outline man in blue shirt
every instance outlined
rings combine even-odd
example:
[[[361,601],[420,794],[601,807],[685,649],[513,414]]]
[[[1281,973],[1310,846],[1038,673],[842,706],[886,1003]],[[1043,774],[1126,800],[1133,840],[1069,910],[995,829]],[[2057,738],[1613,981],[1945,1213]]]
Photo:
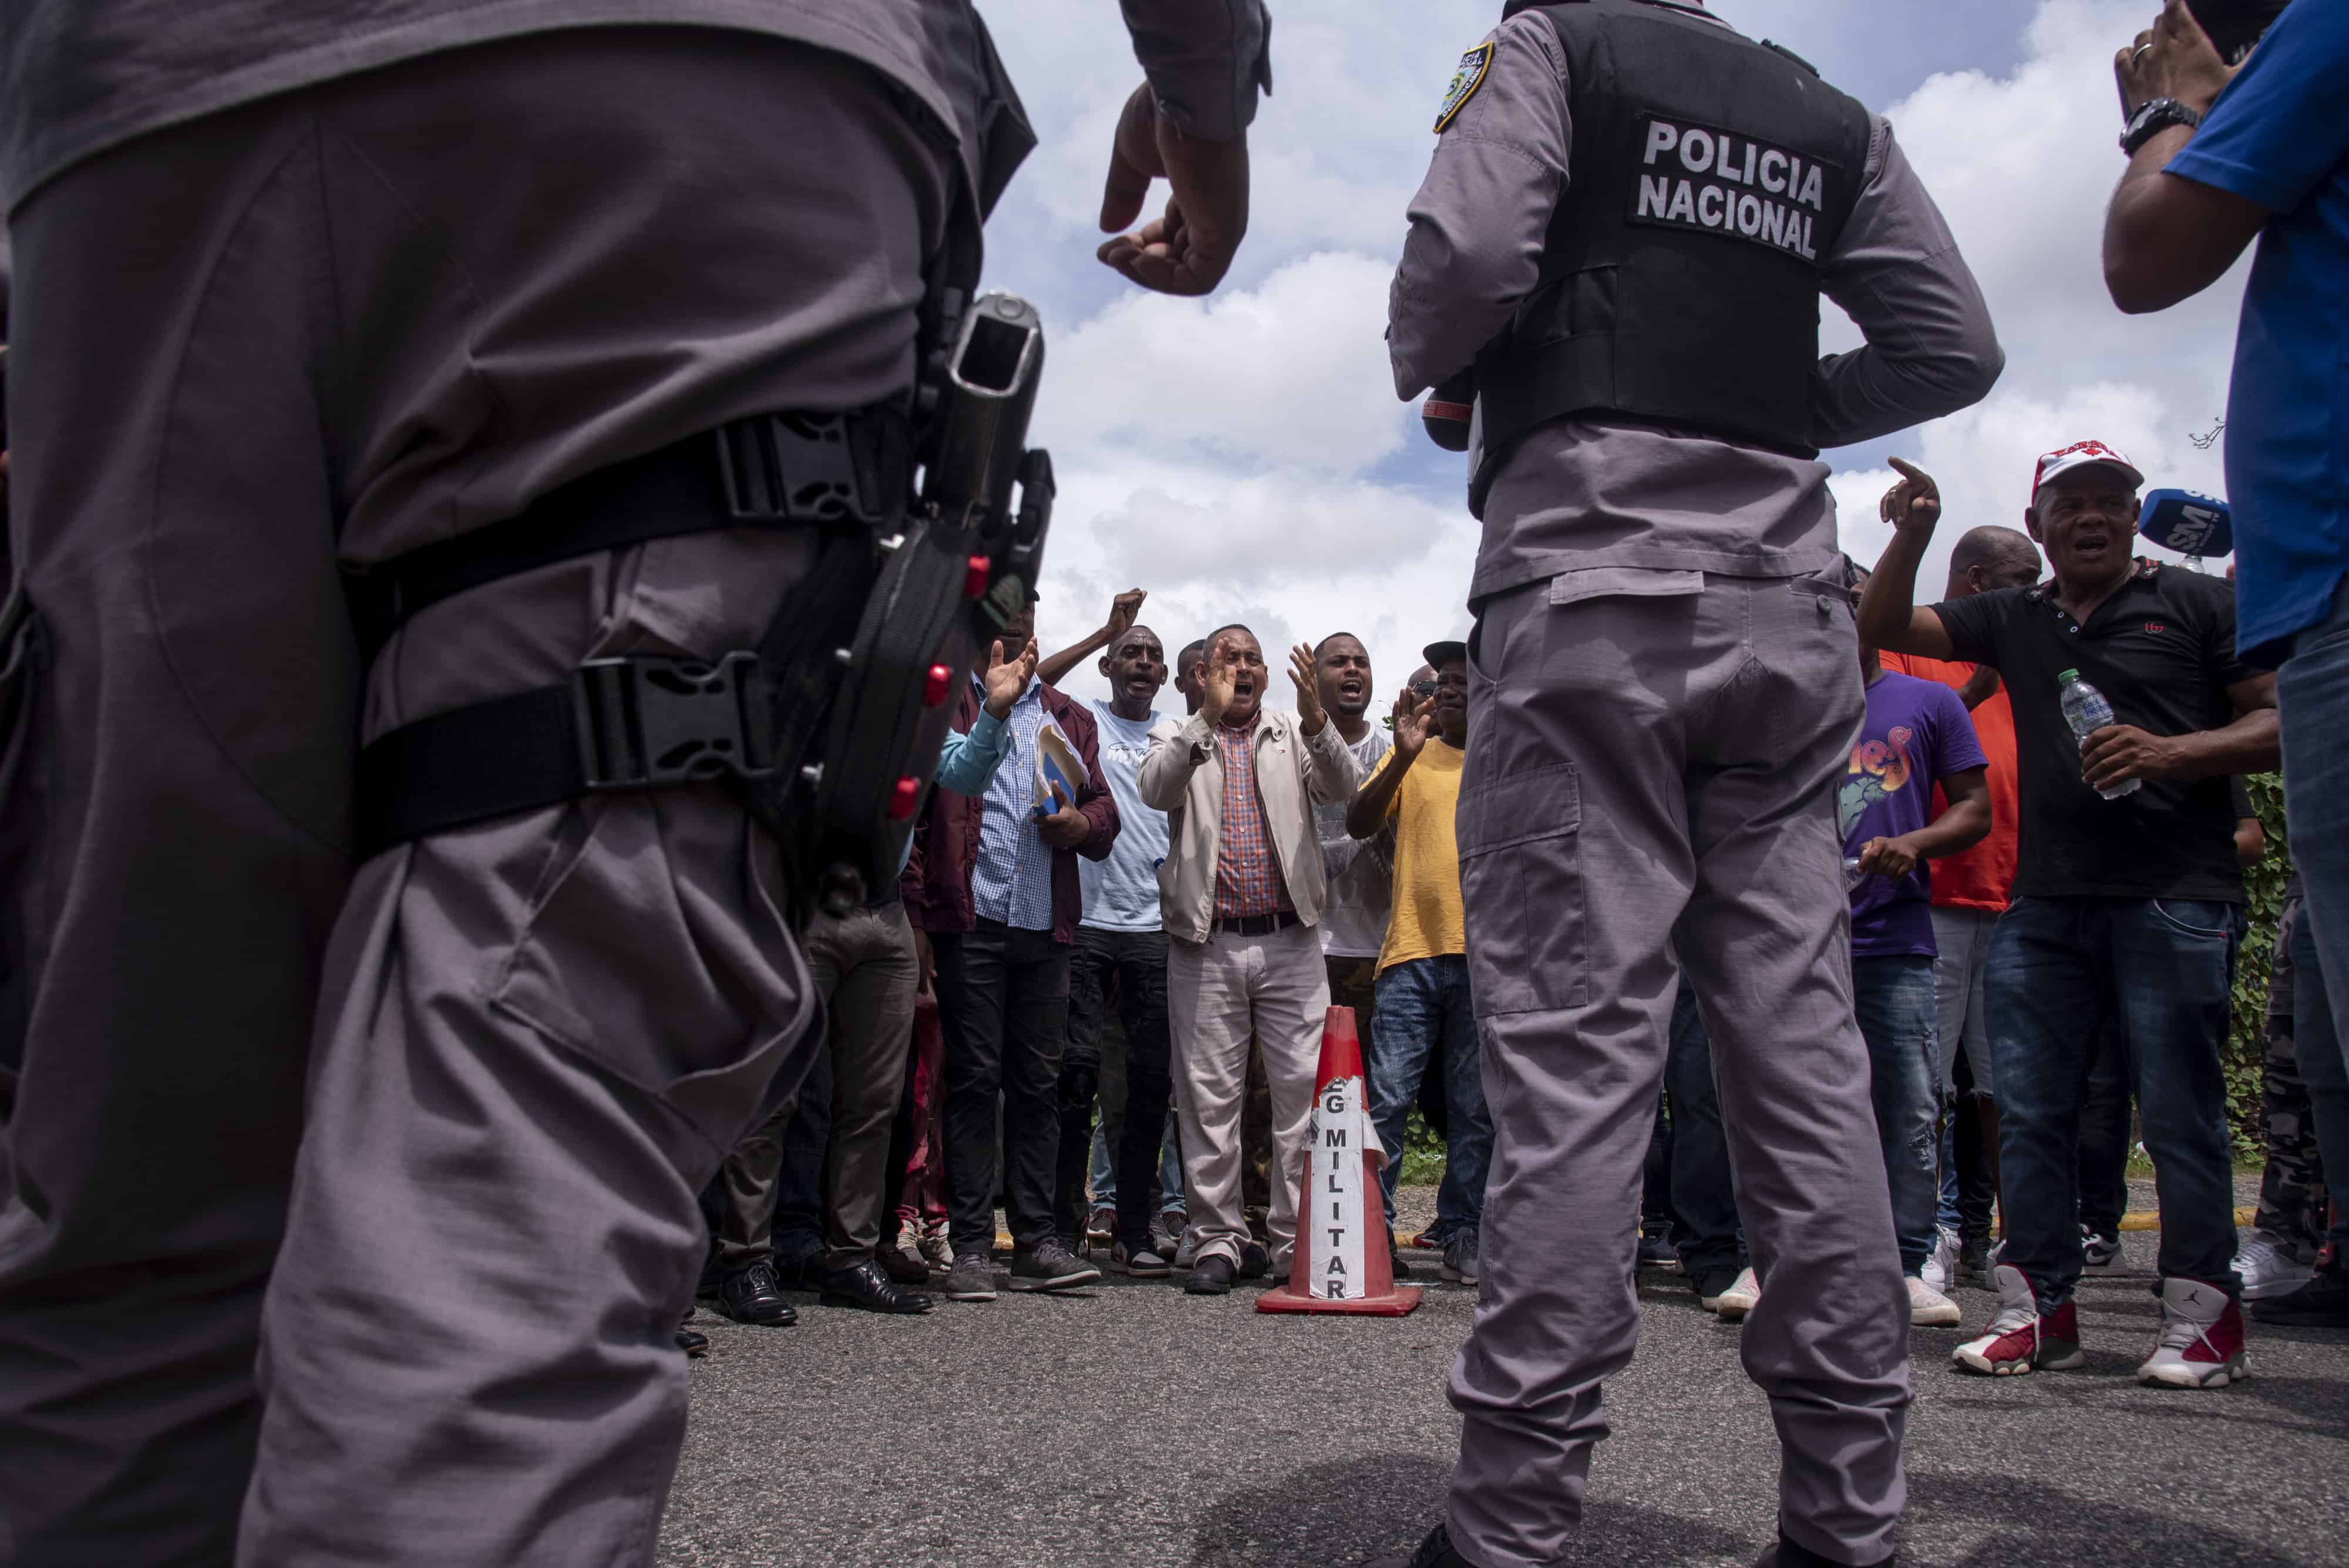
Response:
[[[2130,133],[2132,163],[2112,202],[2104,244],[2106,276],[2115,302],[2130,313],[2163,310],[2213,284],[2256,237],[2259,244],[2241,316],[2229,410],[2227,478],[2237,521],[2240,647],[2247,661],[2278,668],[2288,809],[2325,980],[2336,997],[2349,982],[2349,115],[2342,111],[2343,81],[2349,78],[2349,0],[2295,0],[2244,59],[2225,61],[2180,0],[2171,0],[2158,23],[2116,60],[2125,99],[2138,115]]]

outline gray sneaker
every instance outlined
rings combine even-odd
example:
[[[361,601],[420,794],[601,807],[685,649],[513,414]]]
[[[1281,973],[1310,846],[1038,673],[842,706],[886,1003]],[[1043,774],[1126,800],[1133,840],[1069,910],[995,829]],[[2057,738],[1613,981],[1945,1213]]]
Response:
[[[983,1253],[972,1252],[957,1256],[944,1283],[942,1293],[950,1301],[987,1302],[996,1300],[996,1282],[991,1259]]]
[[[1112,1248],[1112,1267],[1133,1278],[1149,1279],[1167,1278],[1172,1269],[1164,1257],[1152,1245],[1131,1251],[1121,1241]]]
[[[1014,1292],[1059,1291],[1097,1282],[1102,1279],[1101,1270],[1079,1259],[1066,1243],[1056,1239],[1040,1243],[1033,1251],[1016,1252],[1008,1285]]]
[[[1475,1284],[1478,1278],[1479,1228],[1474,1225],[1464,1225],[1455,1231],[1446,1245],[1439,1277],[1449,1282]]]

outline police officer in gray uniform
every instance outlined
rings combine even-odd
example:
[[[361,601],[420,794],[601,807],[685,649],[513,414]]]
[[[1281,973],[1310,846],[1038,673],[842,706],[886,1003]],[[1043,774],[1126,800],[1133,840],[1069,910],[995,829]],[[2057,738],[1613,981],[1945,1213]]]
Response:
[[[1480,1307],[1449,1391],[1465,1423],[1447,1512],[1413,1563],[1522,1568],[1566,1560],[1579,1517],[1604,1379],[1629,1362],[1638,1330],[1632,1270],[1642,1168],[1681,958],[1702,1001],[1762,1301],[1742,1331],[1744,1366],[1769,1396],[1783,1449],[1779,1563],[1871,1563],[1887,1557],[1900,1509],[1909,1322],[1849,983],[1847,919],[1829,782],[1846,770],[1863,712],[1850,603],[1834,576],[1837,531],[1819,449],[1878,437],[1982,398],[2003,365],[1978,286],[1888,127],[1797,59],[1673,0],[1519,4],[1460,66],[1391,297],[1391,357],[1402,397],[1474,369],[1477,395],[1471,504],[1485,526],[1471,593],[1473,730],[1457,825],[1467,930],[1496,1146],[1486,1202]],[[1820,294],[1853,316],[1868,346],[1822,359],[1816,339]]]
[[[1033,139],[968,0],[23,0],[0,29],[0,161],[16,255],[13,553],[32,613],[0,658],[30,709],[0,841],[35,843],[22,899],[29,1021],[0,1042],[15,1098],[0,1184],[0,1563],[647,1563],[685,1424],[686,1366],[672,1339],[702,1253],[695,1190],[807,1061],[818,1004],[791,933],[780,844],[722,783],[587,793],[431,832],[414,792],[373,797],[360,746],[595,677],[648,683],[758,644],[842,517],[884,519],[903,492],[902,441],[926,301],[975,280],[980,220]],[[1246,226],[1246,129],[1268,73],[1257,1],[1123,0],[1147,82],[1121,119],[1103,225],[1133,222],[1154,173],[1171,176],[1178,202],[1102,259],[1174,293],[1212,288]],[[718,428],[756,438],[781,480],[761,505],[661,511],[675,525],[582,555],[566,518],[613,524],[613,493],[713,493]],[[471,745],[391,752],[462,794],[467,765],[543,737],[469,724]]]

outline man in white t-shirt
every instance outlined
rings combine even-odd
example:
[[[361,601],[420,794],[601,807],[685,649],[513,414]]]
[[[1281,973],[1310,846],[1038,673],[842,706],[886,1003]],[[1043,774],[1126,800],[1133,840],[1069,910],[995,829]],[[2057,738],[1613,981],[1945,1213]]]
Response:
[[[1086,1179],[1102,1063],[1101,1038],[1112,1002],[1126,1042],[1124,1114],[1114,1160],[1116,1204],[1112,1263],[1137,1277],[1166,1277],[1172,1259],[1152,1241],[1152,1197],[1172,1096],[1166,985],[1166,940],[1162,924],[1158,869],[1168,850],[1166,814],[1143,804],[1137,791],[1138,770],[1149,749],[1149,732],[1160,717],[1152,705],[1169,677],[1166,655],[1157,634],[1131,621],[1143,596],[1137,591],[1118,598],[1107,649],[1096,665],[1110,684],[1111,699],[1088,703],[1098,725],[1098,759],[1113,799],[1134,811],[1107,859],[1080,866],[1083,904],[1071,965],[1068,1031],[1061,1071],[1061,1136],[1056,1183],[1057,1222],[1065,1233],[1081,1236],[1085,1227]]]
[[[1316,805],[1315,823],[1327,872],[1327,894],[1319,926],[1332,1005],[1353,1008],[1366,1065],[1375,1059],[1373,1031],[1373,988],[1392,903],[1392,834],[1385,832],[1365,841],[1353,838],[1346,829],[1346,802]],[[1352,633],[1338,632],[1324,638],[1314,649],[1319,701],[1368,778],[1394,745],[1389,730],[1369,717],[1374,686],[1370,656],[1363,642]]]

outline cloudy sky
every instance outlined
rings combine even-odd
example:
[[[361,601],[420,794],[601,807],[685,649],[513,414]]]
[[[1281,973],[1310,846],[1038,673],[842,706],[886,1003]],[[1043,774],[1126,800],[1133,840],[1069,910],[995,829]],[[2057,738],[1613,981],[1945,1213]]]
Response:
[[[1136,292],[1092,259],[1101,182],[1114,110],[1139,77],[1106,0],[988,0],[984,8],[1043,141],[989,225],[988,283],[1035,299],[1052,336],[1034,440],[1052,449],[1061,485],[1039,633],[1047,652],[1099,625],[1114,590],[1149,589],[1145,619],[1174,648],[1222,622],[1247,620],[1271,647],[1350,628],[1369,642],[1383,692],[1401,685],[1427,640],[1463,634],[1477,526],[1465,512],[1464,459],[1434,449],[1392,389],[1382,338],[1387,286],[1404,235],[1403,213],[1434,143],[1428,130],[1456,61],[1498,16],[1498,0],[1273,0],[1276,89],[1252,130],[1253,224],[1237,266],[1209,300],[1174,300]],[[2010,364],[1999,388],[1978,408],[1882,442],[1831,452],[1847,551],[1872,562],[1888,536],[1874,512],[1894,452],[1920,461],[1941,480],[1948,508],[1925,581],[1939,583],[1950,540],[1979,522],[2018,523],[2036,454],[2089,436],[2120,446],[2158,483],[2220,492],[2220,452],[2193,445],[2222,412],[2241,271],[2188,306],[2156,318],[2124,318],[2106,299],[2097,262],[2102,211],[2121,166],[2110,56],[2158,12],[2147,0],[1718,0],[1713,9],[1750,36],[1782,42],[1887,117],[1947,214],[1989,297]],[[1850,348],[1857,335],[1828,304],[1826,347]],[[1071,689],[1103,694],[1089,666]]]

